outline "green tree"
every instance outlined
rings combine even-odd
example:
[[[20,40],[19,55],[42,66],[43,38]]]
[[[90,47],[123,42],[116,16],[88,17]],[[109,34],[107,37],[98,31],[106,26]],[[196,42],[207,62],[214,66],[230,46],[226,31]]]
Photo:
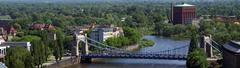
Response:
[[[59,29],[55,30],[55,31],[57,39],[56,40],[52,40],[54,41],[53,46],[54,46],[53,51],[53,55],[54,55],[57,62],[62,59],[64,50],[63,45],[63,44],[65,37],[63,32]]]
[[[45,55],[45,48],[43,42],[40,41],[42,40],[34,40],[32,43],[31,50],[31,54],[33,57],[34,63],[38,68],[41,67],[42,67],[42,64],[46,61],[45,57],[48,55]]]
[[[40,32],[40,35],[43,41],[44,47],[44,51],[45,57],[43,58],[47,61],[48,58],[51,53],[50,45],[51,46],[50,44],[51,42],[50,43],[51,39],[50,38],[52,34],[51,35],[51,31],[45,30],[44,30]]]
[[[190,29],[192,33],[191,34],[191,38],[190,43],[189,52],[191,52],[197,48],[199,48],[200,45],[199,44],[200,41],[199,40],[200,38],[198,34],[199,34],[196,28],[193,27]]]
[[[136,29],[130,28],[125,28],[123,29],[124,33],[125,37],[126,37],[131,41],[130,44],[134,44],[139,43],[142,37],[142,34],[138,31]]]
[[[15,41],[30,41],[31,42],[35,40],[40,40],[42,39],[38,36],[28,35],[26,36],[24,36],[18,39],[14,40]]]
[[[18,46],[17,46],[13,48],[8,48],[7,51],[7,55],[4,57],[6,57],[5,61],[6,65],[10,68],[34,68],[34,63],[33,65],[31,60],[33,59],[30,57],[31,55],[29,51],[28,52],[26,48]]]
[[[207,57],[204,51],[202,50],[204,49],[196,48],[198,49],[194,49],[188,56],[187,58],[187,62],[186,65],[187,63],[187,68],[208,68],[208,64]]]
[[[197,37],[193,36],[191,39],[190,43],[189,52],[190,52],[196,49],[197,48],[199,48],[199,42]]]
[[[59,48],[58,43],[55,39],[53,42],[54,49],[53,47],[53,54],[55,58],[55,59],[57,63],[60,59],[60,46]]]
[[[69,50],[71,50],[72,46],[72,43],[74,40],[73,36],[66,36],[64,42],[64,48],[65,48]]]

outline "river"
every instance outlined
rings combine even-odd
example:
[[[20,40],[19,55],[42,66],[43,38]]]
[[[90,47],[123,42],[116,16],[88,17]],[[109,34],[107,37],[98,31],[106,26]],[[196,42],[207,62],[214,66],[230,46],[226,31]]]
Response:
[[[85,64],[81,64],[73,65],[66,68],[186,68],[186,61],[184,60],[168,60],[150,59],[101,59],[97,60],[92,62],[93,63]],[[150,40],[152,40],[156,43],[153,46],[149,47],[147,47],[136,50],[136,52],[143,52],[150,51],[155,52],[161,50],[165,50],[174,48],[182,46],[187,45],[189,44],[189,40],[174,40],[167,38],[155,36],[149,35],[143,37]],[[188,50],[183,50],[180,52],[187,53]]]

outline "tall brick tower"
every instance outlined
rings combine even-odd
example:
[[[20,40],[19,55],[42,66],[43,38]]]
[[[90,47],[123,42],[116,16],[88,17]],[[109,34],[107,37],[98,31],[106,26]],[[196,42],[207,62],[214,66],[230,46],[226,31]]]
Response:
[[[187,4],[183,3],[183,4],[173,6],[172,14],[173,18],[172,16],[173,20],[173,24],[191,24],[193,19],[196,18],[196,10],[194,5]]]

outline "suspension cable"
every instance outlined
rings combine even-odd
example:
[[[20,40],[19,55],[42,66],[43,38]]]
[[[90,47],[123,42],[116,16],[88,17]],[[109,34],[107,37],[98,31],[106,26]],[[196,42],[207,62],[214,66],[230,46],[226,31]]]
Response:
[[[91,43],[87,43],[91,45],[89,46],[93,46],[103,50],[111,51],[112,52],[116,52],[116,51],[109,49],[107,49],[110,48],[115,49],[116,49],[120,52],[122,53],[133,54],[132,52],[124,50],[125,49],[122,49],[110,46],[107,45],[97,41],[89,38],[88,37],[84,37],[89,40],[97,43],[107,47],[109,47],[107,48],[102,48],[104,47],[97,46]],[[157,53],[162,53],[166,52],[173,51],[185,48],[186,47],[188,46],[186,45],[184,46],[179,47],[171,49],[170,49],[159,51],[157,51]],[[156,53],[156,52],[144,52],[148,54],[150,53],[152,54]],[[86,42],[82,40],[82,41],[86,43]],[[137,54],[139,53],[134,53]],[[140,52],[139,54],[141,54]],[[120,50],[121,51],[119,51],[119,50]]]
[[[206,41],[204,41],[208,43],[206,44],[208,44],[219,52],[222,53],[219,49],[214,46],[215,45],[210,44],[210,42]]]
[[[97,46],[93,44],[89,43],[90,46],[96,47],[102,50],[106,50],[109,51],[114,52],[116,51],[106,48],[102,48],[104,47]]]
[[[184,46],[183,46],[171,49],[164,50],[155,52],[145,52],[148,53],[160,53],[164,52],[177,50],[182,49],[188,46],[186,45]]]
[[[122,49],[110,46],[97,41],[89,38],[87,37],[85,37],[89,40],[95,42],[102,45],[110,48],[119,50],[129,52],[129,51]]]

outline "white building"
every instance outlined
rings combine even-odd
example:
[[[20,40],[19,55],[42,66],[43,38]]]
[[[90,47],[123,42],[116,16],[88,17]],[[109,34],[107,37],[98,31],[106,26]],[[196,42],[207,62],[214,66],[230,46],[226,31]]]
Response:
[[[123,31],[122,28],[118,27],[109,26],[107,27],[98,27],[93,30],[90,34],[90,38],[96,41],[101,42],[105,41],[109,38],[114,37],[118,37],[122,35],[123,35]],[[90,42],[91,44],[91,41]]]
[[[6,46],[0,46],[0,58],[4,58],[4,57],[6,54],[6,49],[10,47]]]
[[[3,37],[4,36],[0,36],[0,44],[6,41],[4,39]]]
[[[3,58],[6,54],[6,49],[12,47],[21,46],[25,47],[29,52],[30,50],[31,45],[30,42],[2,42],[0,45],[0,58]]]

